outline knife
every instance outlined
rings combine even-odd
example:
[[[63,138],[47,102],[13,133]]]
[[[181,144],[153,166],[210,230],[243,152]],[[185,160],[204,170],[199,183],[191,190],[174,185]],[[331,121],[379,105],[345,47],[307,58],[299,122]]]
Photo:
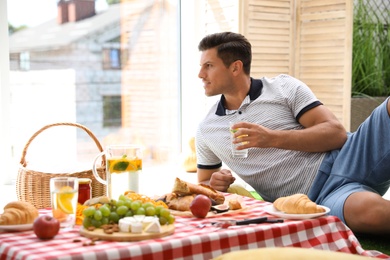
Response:
[[[254,224],[263,223],[269,219],[266,217],[258,217],[260,218],[255,218],[242,220],[238,221],[232,221],[232,224],[235,225],[245,225]]]
[[[251,224],[268,223],[282,223],[285,221],[282,219],[268,219],[268,217],[261,217],[257,218],[249,219],[238,221],[235,222],[235,225],[246,225]]]
[[[225,220],[227,221],[213,223],[213,225],[219,226],[223,228],[226,228],[230,226],[237,225],[247,225],[251,224],[270,223],[282,223],[285,221],[282,219],[268,219],[268,217],[258,217],[260,218],[255,218],[242,220],[238,221],[234,220]]]

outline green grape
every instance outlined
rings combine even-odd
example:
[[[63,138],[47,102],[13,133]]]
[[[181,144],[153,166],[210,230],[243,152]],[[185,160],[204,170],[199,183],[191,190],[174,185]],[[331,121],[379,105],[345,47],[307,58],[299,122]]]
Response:
[[[125,201],[127,198],[124,194],[121,194],[118,199],[119,200]]]
[[[120,218],[118,214],[114,211],[113,210],[110,214],[109,218],[110,222],[114,223],[118,223],[118,222]]]
[[[168,219],[168,223],[171,224],[173,224],[175,221],[175,216],[174,216],[171,214]]]
[[[100,221],[101,220],[103,216],[101,211],[100,210],[96,210],[93,216],[95,220]]]
[[[163,218],[168,219],[170,215],[170,211],[168,209],[164,208],[160,210],[160,217],[165,217]]]
[[[145,209],[152,206],[154,207],[154,204],[150,202],[146,202],[142,204],[142,207]]]
[[[100,227],[102,224],[100,220],[92,219],[91,222],[92,225],[97,228],[101,228]]]
[[[130,209],[131,207],[132,200],[127,198],[125,201],[124,205]]]
[[[113,199],[111,201],[111,205],[116,206],[117,202],[117,200]]]
[[[113,207],[113,205],[109,203],[106,203],[100,207],[107,207],[111,212],[111,208]]]
[[[130,210],[126,213],[125,217],[130,217],[134,215],[132,210]]]
[[[83,220],[83,226],[84,228],[88,228],[88,227],[92,226],[91,220],[93,220],[91,218],[87,217],[86,216]]]
[[[123,206],[125,202],[123,201],[125,200],[118,200],[116,204],[116,208],[117,207]]]
[[[145,215],[145,209],[142,207],[141,207],[137,209],[136,214],[137,215]]]
[[[133,201],[131,204],[131,208],[133,211],[137,211],[141,206],[141,202],[139,201]]]
[[[86,218],[87,217],[93,216],[96,210],[95,207],[91,206],[83,210],[83,214]]]
[[[155,211],[155,215],[159,216],[160,214],[161,209],[165,208],[164,207],[160,205],[159,205],[155,207],[156,213]]]
[[[145,209],[145,215],[148,216],[154,216],[156,212],[156,210],[154,206],[153,205],[146,208]]]
[[[111,211],[110,212],[110,208],[108,208],[108,207],[104,205],[105,206],[101,206],[99,209],[101,212],[103,216],[103,217],[107,217],[109,216]]]
[[[123,205],[118,207],[117,206],[116,212],[118,215],[122,215],[122,216],[126,214],[128,212],[129,208]]]
[[[101,220],[102,225],[109,224],[109,218],[107,217],[103,217]]]
[[[167,218],[160,216],[159,219],[160,225],[164,225],[167,224],[168,221]]]

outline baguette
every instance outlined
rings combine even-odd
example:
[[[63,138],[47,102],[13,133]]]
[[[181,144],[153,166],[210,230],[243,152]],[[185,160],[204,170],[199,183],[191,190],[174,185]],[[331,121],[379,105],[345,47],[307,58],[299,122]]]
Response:
[[[177,196],[177,194],[173,193],[169,193],[171,194],[167,194],[165,198],[166,202],[167,205],[169,209],[180,211],[190,211],[190,205],[193,200],[195,196],[196,195]]]
[[[180,196],[192,195],[197,194],[201,194],[206,196],[213,200],[216,204],[223,204],[225,200],[225,198],[223,194],[217,191],[211,187],[207,185],[203,184],[194,184],[187,182],[184,181],[178,178],[176,178],[172,192]]]
[[[314,202],[309,199],[307,195],[303,194],[296,194],[289,196],[285,197],[281,197],[274,201],[273,205],[277,210],[282,211],[288,214],[307,214],[320,213],[325,212],[325,209],[319,206]]]

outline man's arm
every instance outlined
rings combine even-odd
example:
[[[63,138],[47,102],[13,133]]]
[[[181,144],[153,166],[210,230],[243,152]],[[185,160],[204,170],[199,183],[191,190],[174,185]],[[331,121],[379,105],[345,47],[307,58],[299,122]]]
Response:
[[[200,183],[207,184],[216,190],[225,192],[234,181],[235,181],[235,177],[233,177],[230,171],[230,170],[218,168],[214,169],[197,169],[198,181]]]
[[[347,133],[344,127],[332,112],[327,109],[324,105],[320,105],[304,113],[299,120],[299,123],[306,128],[302,130],[293,131],[292,136],[297,135],[296,137],[304,141],[300,144],[302,145],[291,143],[304,151],[315,152],[324,152],[341,148],[347,140]],[[280,144],[288,147],[288,143],[283,144],[283,142]]]
[[[312,152],[324,152],[335,149],[341,148],[345,142],[347,138],[346,130],[335,116],[324,106],[320,105],[304,113],[299,120],[300,124],[306,128],[298,130],[272,130],[259,125],[244,122],[236,124],[234,128],[242,128],[234,134],[237,137],[243,135],[247,135],[246,137],[238,138],[238,142],[250,142],[239,147],[242,149],[253,147],[266,148],[274,147],[275,148]]]

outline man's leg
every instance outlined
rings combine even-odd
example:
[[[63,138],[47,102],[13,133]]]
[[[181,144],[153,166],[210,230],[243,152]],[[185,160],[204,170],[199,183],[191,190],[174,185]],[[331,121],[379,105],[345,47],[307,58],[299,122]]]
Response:
[[[344,206],[344,216],[346,224],[350,227],[353,232],[361,233],[382,234],[390,234],[390,227],[389,223],[390,217],[390,201],[383,199],[380,195],[373,192],[365,191],[353,193],[346,199]]]
[[[389,116],[390,116],[390,99],[388,99],[387,108]]]
[[[351,194],[345,201],[344,208],[344,219],[347,225],[355,232],[377,234],[390,234],[390,227],[389,223],[390,217],[390,201],[383,198],[381,195],[374,192],[366,191],[360,191]],[[371,168],[366,170],[366,173],[374,174],[378,168],[385,167],[383,168],[388,169],[388,164],[381,162],[380,161],[373,165],[376,169]],[[390,172],[386,170],[381,174],[383,184],[387,182],[386,179],[390,179]],[[373,146],[373,148],[377,149],[379,144],[372,140],[368,144]],[[390,116],[390,99],[388,99],[386,108],[389,116]],[[388,122],[386,119],[381,127],[388,129]],[[385,130],[384,136],[390,135],[390,131]],[[383,153],[386,153],[386,149],[381,147]],[[388,148],[388,141],[386,140],[385,142]],[[376,180],[379,176],[377,177],[370,177]],[[378,138],[382,140],[377,140],[383,142],[383,138]],[[362,158],[368,158],[365,154]],[[388,159],[384,159],[386,162]]]

